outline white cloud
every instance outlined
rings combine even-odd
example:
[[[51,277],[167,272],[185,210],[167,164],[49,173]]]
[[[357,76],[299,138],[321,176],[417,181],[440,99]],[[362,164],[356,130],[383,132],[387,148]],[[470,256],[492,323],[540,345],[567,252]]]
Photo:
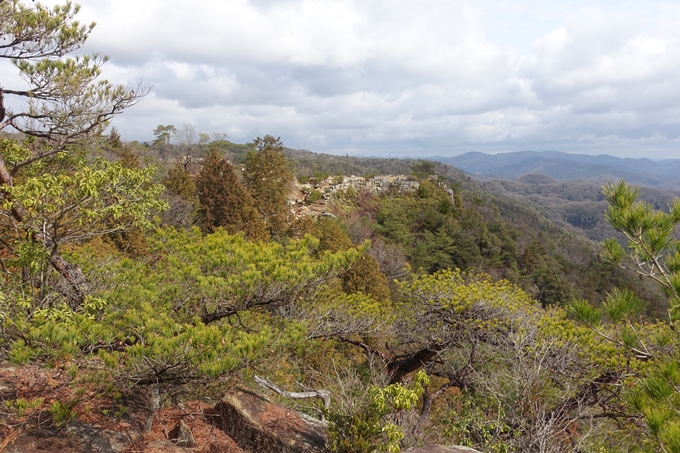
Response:
[[[413,0],[202,0],[190,3],[171,0],[81,0],[83,20],[99,22],[85,50],[105,52],[113,57],[104,74],[116,82],[143,80],[154,87],[151,95],[114,122],[126,138],[149,139],[156,124],[192,122],[202,132],[228,132],[236,142],[266,133],[279,134],[288,145],[308,147],[318,151],[431,155],[477,150],[559,149],[565,151],[643,154],[648,150],[674,157],[680,133],[680,80],[676,77],[680,69],[680,5],[669,1],[632,2],[598,1],[544,2],[536,0],[431,0],[419,3]]]

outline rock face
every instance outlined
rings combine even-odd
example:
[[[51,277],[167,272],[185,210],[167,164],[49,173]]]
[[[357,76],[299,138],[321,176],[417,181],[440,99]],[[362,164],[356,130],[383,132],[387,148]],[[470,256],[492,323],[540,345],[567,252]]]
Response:
[[[295,189],[289,196],[289,202],[293,214],[298,218],[308,216],[317,216],[326,213],[331,199],[340,191],[354,190],[358,193],[365,192],[378,195],[394,191],[404,193],[417,192],[421,183],[411,176],[401,175],[384,175],[367,178],[352,175],[344,177],[331,177],[315,182],[303,184],[295,181]],[[454,192],[443,182],[438,180],[436,176],[430,176],[429,180],[445,190],[454,202]],[[309,196],[315,191],[321,197],[314,202]]]
[[[292,410],[276,406],[264,397],[245,387],[237,386],[229,391],[215,409],[219,416],[218,420],[219,426],[226,434],[236,441],[241,448],[255,452],[302,453],[316,453],[325,452],[324,427],[322,422],[303,416]]]
[[[367,178],[352,175],[338,179],[334,177],[330,177],[312,184],[295,183],[295,190],[290,197],[290,203],[293,208],[292,210],[296,217],[315,216],[326,212],[329,202],[337,192],[351,189],[359,193],[366,192],[378,195],[393,190],[406,193],[418,190],[420,183],[411,177],[403,175],[386,175]],[[313,202],[308,198],[313,191],[317,191],[321,194],[321,198]]]
[[[460,446],[453,446],[453,447],[438,445],[428,445],[430,446],[418,447],[417,448],[413,447],[401,451],[404,453],[482,453],[477,450],[468,447]]]
[[[131,436],[127,433],[99,428],[85,423],[76,422],[70,424],[63,432],[53,429],[39,429],[20,434],[4,451],[4,453],[30,453],[34,452],[55,453],[89,452],[96,453],[119,453],[132,442]]]

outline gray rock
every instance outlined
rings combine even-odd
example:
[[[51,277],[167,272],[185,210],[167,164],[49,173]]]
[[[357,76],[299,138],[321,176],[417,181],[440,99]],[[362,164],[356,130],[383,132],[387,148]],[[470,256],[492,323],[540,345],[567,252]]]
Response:
[[[120,432],[108,430],[81,423],[76,422],[71,424],[66,429],[60,432],[50,429],[37,429],[22,434],[5,449],[4,453],[113,453],[119,453],[132,442],[129,435]]]
[[[36,452],[55,453],[119,453],[133,443],[139,441],[151,427],[153,414],[151,397],[145,389],[137,389],[123,396],[121,402],[128,408],[120,419],[130,426],[124,431],[110,430],[77,420],[70,421],[61,429],[52,428],[48,429],[32,429],[20,435],[6,447],[3,453],[32,453]]]

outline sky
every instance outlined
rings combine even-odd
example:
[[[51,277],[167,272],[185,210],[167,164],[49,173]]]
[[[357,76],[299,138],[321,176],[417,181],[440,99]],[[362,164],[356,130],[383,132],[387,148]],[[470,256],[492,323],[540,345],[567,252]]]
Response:
[[[266,134],[280,136],[285,146],[335,154],[426,157],[455,155],[470,151],[491,153],[530,150],[546,150],[627,157],[680,158],[680,1],[418,0],[193,0],[81,0],[80,20],[98,22],[83,51],[110,55],[103,75],[115,83],[144,83],[152,88],[146,97],[112,122],[126,140],[151,141],[157,124],[192,124],[199,132],[228,134],[230,140],[241,144]],[[2,80],[12,80],[11,68],[1,68]]]

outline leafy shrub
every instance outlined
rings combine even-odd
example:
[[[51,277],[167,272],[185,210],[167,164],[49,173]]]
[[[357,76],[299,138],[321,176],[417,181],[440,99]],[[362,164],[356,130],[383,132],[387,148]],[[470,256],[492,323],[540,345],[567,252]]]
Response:
[[[308,203],[313,203],[321,199],[323,195],[320,191],[315,189],[308,195],[307,200]]]
[[[429,381],[427,374],[421,370],[416,374],[412,383],[406,387],[399,383],[389,385],[385,387],[371,386],[368,391],[367,404],[363,405],[354,413],[340,413],[332,411],[325,411],[329,423],[327,446],[332,453],[370,453],[379,452],[398,453],[400,449],[399,442],[404,436],[402,428],[390,420],[390,416],[402,411],[411,409],[423,393],[425,387]]]

